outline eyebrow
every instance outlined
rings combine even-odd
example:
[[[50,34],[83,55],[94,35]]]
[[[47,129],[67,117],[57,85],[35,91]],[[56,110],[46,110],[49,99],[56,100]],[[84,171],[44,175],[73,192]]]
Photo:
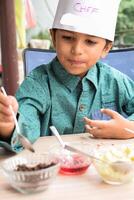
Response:
[[[73,34],[75,32],[71,31],[65,30],[64,29],[59,31],[63,32],[72,33]]]
[[[65,30],[64,29],[60,29],[61,32],[75,34],[73,33],[77,33],[77,32]],[[97,37],[95,36],[90,35],[82,33],[80,34],[83,34],[87,37],[89,37],[89,39],[93,39]]]

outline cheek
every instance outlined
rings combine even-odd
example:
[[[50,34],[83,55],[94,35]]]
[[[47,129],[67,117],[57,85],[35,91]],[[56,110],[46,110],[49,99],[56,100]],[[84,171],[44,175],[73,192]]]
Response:
[[[100,54],[99,54],[95,52],[92,52],[94,53],[89,53],[91,54],[87,55],[87,59],[89,63],[97,61],[100,57]]]
[[[91,52],[90,53],[90,59],[96,61],[98,61],[101,57],[103,53],[103,50],[101,48],[99,51],[99,47],[98,49],[96,49]]]
[[[70,55],[69,50],[68,48],[62,45],[58,45],[56,49],[57,55],[58,58],[61,63],[63,64],[63,62],[65,62],[67,60]]]
[[[96,64],[96,63],[101,57],[101,53],[96,52],[98,53],[95,52],[93,52],[87,55],[87,67],[92,66],[95,64]]]
[[[64,66],[66,61],[63,53],[60,52],[59,54],[57,51],[57,56],[60,63]]]

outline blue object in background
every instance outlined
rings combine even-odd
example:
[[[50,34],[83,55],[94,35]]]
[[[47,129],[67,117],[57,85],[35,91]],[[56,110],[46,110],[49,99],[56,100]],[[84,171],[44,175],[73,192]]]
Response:
[[[120,71],[127,75],[133,80],[134,80],[134,48],[127,48],[129,49],[125,49],[111,50],[106,58],[100,60],[105,63],[106,63],[114,68],[115,68]],[[33,69],[38,66],[42,64],[46,64],[52,60],[56,55],[56,52],[53,50],[47,50],[32,48],[28,48],[24,50],[23,55],[24,67],[25,75],[26,75]]]
[[[106,58],[100,60],[105,63],[106,63],[111,66],[122,72],[127,75],[133,80],[134,80],[134,48],[129,48],[127,49],[121,49],[109,51],[111,52],[106,56]]]
[[[56,52],[53,50],[47,50],[32,48],[28,48],[24,50],[23,54],[24,70],[25,76],[33,69],[38,66],[42,64],[46,64],[50,62],[56,55]]]

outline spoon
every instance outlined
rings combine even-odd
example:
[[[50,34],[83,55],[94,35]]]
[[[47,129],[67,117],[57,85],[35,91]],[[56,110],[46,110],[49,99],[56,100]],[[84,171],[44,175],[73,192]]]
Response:
[[[52,132],[56,137],[60,143],[63,148],[68,150],[72,152],[79,153],[89,157],[92,159],[94,159],[102,162],[107,164],[109,166],[115,171],[117,171],[121,173],[127,173],[131,171],[132,169],[132,164],[131,164],[127,162],[118,160],[114,162],[110,163],[102,160],[101,159],[94,156],[78,149],[75,147],[73,147],[65,143],[62,139],[59,133],[56,128],[57,127],[51,126],[50,127],[50,128]]]
[[[134,130],[132,130],[128,128],[124,128],[127,132],[132,133],[134,134]]]
[[[15,114],[11,105],[9,105],[9,107],[12,113],[13,118],[15,123],[17,135],[18,139],[21,143],[24,148],[30,150],[31,152],[35,152],[35,151],[32,145],[28,139],[20,133],[20,130],[18,122],[16,116],[16,114]],[[1,87],[1,90],[6,97],[7,95],[7,94],[4,88],[5,87]]]

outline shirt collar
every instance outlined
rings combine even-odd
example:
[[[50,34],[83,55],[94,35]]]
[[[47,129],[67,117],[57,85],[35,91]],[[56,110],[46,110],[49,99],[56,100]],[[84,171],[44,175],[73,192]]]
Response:
[[[55,74],[58,78],[58,80],[62,82],[71,92],[76,88],[80,81],[81,80],[80,77],[69,74],[63,67],[60,63],[56,57],[52,62],[52,67]]]
[[[96,89],[97,89],[98,83],[98,69],[96,64],[92,66],[92,69],[91,67],[86,76],[86,80],[87,79],[92,82]]]
[[[55,74],[58,78],[58,80],[62,82],[71,92],[74,91],[77,86],[81,80],[82,79],[78,76],[75,76],[68,73],[63,67],[58,60],[57,57],[52,61],[52,67]],[[91,69],[90,69],[85,77],[85,79],[87,79],[93,83],[97,90],[98,80],[97,81],[98,74],[97,76],[98,72],[97,67],[96,65],[93,65]]]

